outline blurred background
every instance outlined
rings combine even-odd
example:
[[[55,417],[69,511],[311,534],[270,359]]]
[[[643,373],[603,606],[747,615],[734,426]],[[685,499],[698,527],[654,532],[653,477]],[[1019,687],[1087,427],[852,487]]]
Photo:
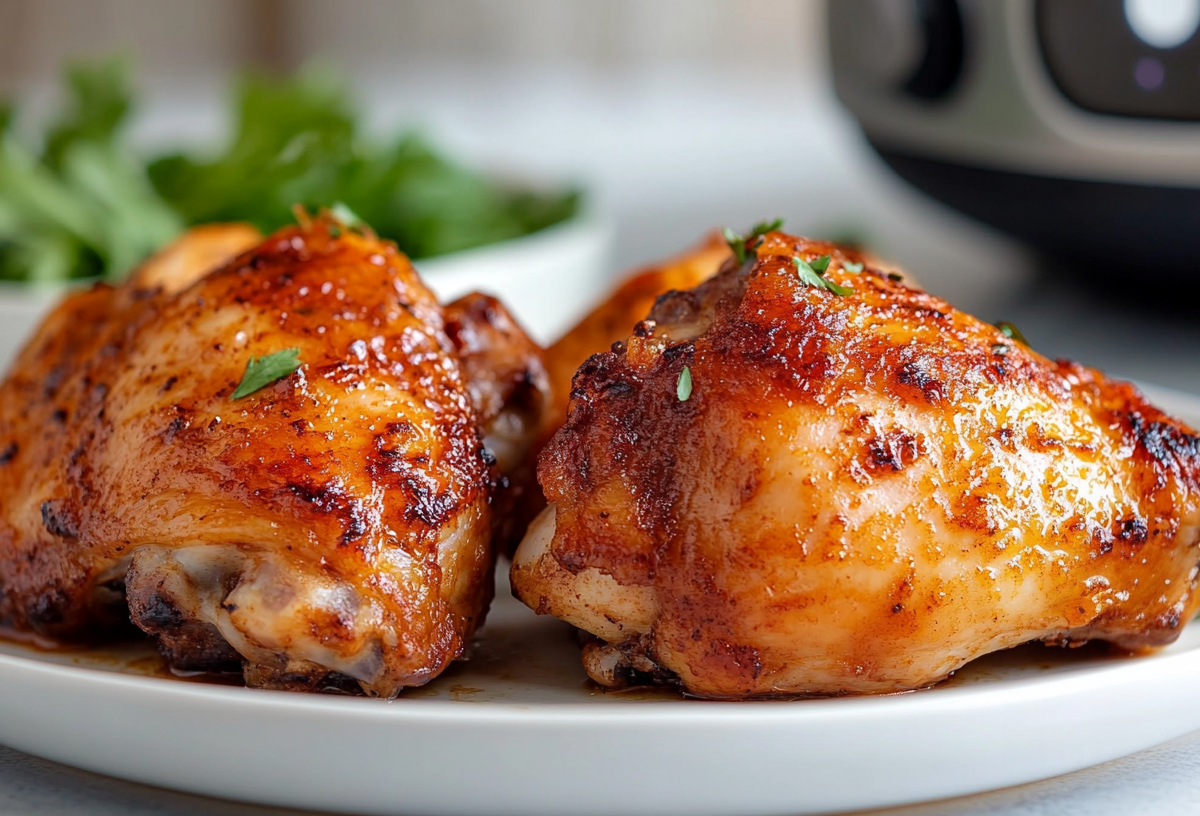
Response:
[[[54,106],[63,65],[83,57],[125,53],[133,58],[140,99],[131,137],[138,146],[211,144],[228,131],[228,83],[246,67],[283,74],[317,60],[346,78],[370,129],[383,133],[417,125],[444,151],[476,166],[579,184],[589,209],[612,226],[614,239],[607,264],[612,274],[677,252],[720,225],[744,228],[763,218],[786,216],[788,229],[826,237],[854,237],[906,266],[928,289],[986,320],[1016,320],[1035,348],[1159,384],[1200,391],[1200,336],[1184,303],[1130,305],[1109,287],[1047,273],[1047,265],[1022,245],[914,190],[880,160],[833,91],[826,5],[816,0],[346,0],[334,4],[313,0],[0,0],[0,93],[23,102],[19,128],[31,129]],[[996,7],[1029,4],[1023,0],[993,0]]]

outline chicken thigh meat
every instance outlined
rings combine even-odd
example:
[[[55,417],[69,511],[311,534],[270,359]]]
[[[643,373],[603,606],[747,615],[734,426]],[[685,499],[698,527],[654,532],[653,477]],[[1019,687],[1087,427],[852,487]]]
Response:
[[[539,476],[549,504],[519,547],[511,572],[515,594],[536,611],[560,617],[594,636],[583,652],[585,668],[602,685],[671,681],[692,695],[724,699],[893,692],[933,685],[975,657],[1030,641],[1070,645],[1098,638],[1132,650],[1170,643],[1196,611],[1200,532],[1200,439],[1194,431],[1148,404],[1135,388],[1073,363],[1048,360],[996,329],[829,244],[773,232],[742,265],[733,260],[697,288],[663,296],[624,344],[590,358],[576,373],[567,420],[540,456]]]
[[[102,286],[71,296],[53,312],[24,350],[0,393],[0,619],[9,626],[60,640],[105,637],[127,619],[155,637],[173,668],[192,671],[242,670],[249,686],[289,689],[353,688],[384,697],[430,680],[459,654],[482,621],[492,594],[493,536],[501,521],[504,475],[484,440],[493,437],[520,454],[522,417],[546,398],[541,354],[496,302],[476,296],[443,310],[396,247],[322,218],[278,233],[211,273],[136,274],[121,288]],[[256,363],[282,364],[246,397],[234,394]],[[453,315],[456,336],[475,338],[469,350],[457,346],[447,331],[447,314]],[[469,380],[471,368],[509,372],[479,384]]]

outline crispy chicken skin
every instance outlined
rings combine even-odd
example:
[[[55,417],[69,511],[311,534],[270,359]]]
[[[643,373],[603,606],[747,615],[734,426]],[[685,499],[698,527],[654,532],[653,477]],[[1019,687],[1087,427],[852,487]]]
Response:
[[[691,289],[714,275],[732,255],[729,245],[719,231],[714,230],[701,242],[676,256],[634,272],[604,301],[545,352],[551,396],[550,404],[543,414],[538,442],[518,471],[523,477],[536,471],[536,455],[566,420],[573,378],[580,367],[591,355],[608,350],[613,344],[624,340],[636,324],[646,316],[659,298],[670,292]],[[517,511],[511,516],[522,530],[546,507],[542,491],[534,488],[521,491]],[[844,247],[848,255],[859,261],[868,261],[884,270],[899,270],[868,252]],[[518,541],[514,540],[506,551],[510,556]]]
[[[254,227],[243,223],[219,223],[192,227],[163,249],[150,258],[131,274],[125,285],[129,290],[161,290],[161,294],[173,294],[189,286],[204,275],[260,243],[263,235]]]
[[[732,255],[728,244],[718,231],[714,231],[694,247],[667,260],[637,271],[627,279],[604,301],[546,351],[546,366],[550,379],[551,403],[543,418],[543,444],[565,423],[571,392],[572,380],[579,368],[591,355],[608,350],[615,343],[624,341],[637,323],[646,317],[658,299],[669,292],[691,289],[713,276]],[[865,250],[843,247],[846,257],[858,262],[865,262],[882,271],[899,273],[903,270]],[[911,276],[904,274],[909,287],[917,286]]]
[[[545,414],[549,437],[565,421],[573,377],[581,364],[593,354],[607,350],[614,342],[623,341],[629,334],[633,326],[643,319],[660,296],[669,291],[691,289],[716,273],[724,261],[731,256],[731,251],[719,233],[713,232],[698,245],[672,258],[634,273],[617,288],[608,299],[597,307],[546,351],[546,361],[553,394],[552,409]]]
[[[496,298],[475,292],[448,305],[445,311],[446,329],[462,363],[469,394],[485,437],[486,454],[493,458],[502,476],[495,489],[496,543],[499,552],[511,555],[530,521],[544,505],[536,480],[536,454],[546,439],[541,429],[553,398],[542,349],[536,345]]]
[[[549,391],[549,398],[533,412],[527,411],[523,421],[536,420],[535,443],[524,447],[524,452],[508,476],[511,500],[506,510],[506,525],[499,540],[500,552],[511,558],[528,525],[547,505],[536,478],[537,454],[565,421],[573,376],[581,364],[593,354],[608,349],[613,343],[624,339],[634,325],[644,317],[658,297],[671,290],[688,289],[712,276],[731,253],[725,241],[715,232],[700,244],[673,258],[635,273],[561,339],[545,351],[545,381],[538,381]],[[481,379],[488,379],[493,375],[483,374]]]
[[[0,392],[0,617],[11,627],[58,639],[101,637],[127,618],[154,636],[173,667],[184,670],[242,669],[248,685],[285,689],[358,688],[382,697],[430,680],[458,655],[482,620],[491,596],[498,470],[483,441],[509,411],[503,383],[472,389],[465,372],[478,366],[542,371],[539,351],[494,301],[480,313],[468,299],[453,308],[458,334],[479,336],[502,324],[507,344],[492,353],[480,342],[462,356],[447,333],[443,310],[396,247],[321,219],[281,231],[207,276],[184,270],[149,282],[143,271],[121,288],[99,286],[66,299],[26,346]],[[301,368],[240,400],[231,399],[251,360],[298,348]],[[524,390],[517,411],[539,398]]]
[[[894,692],[933,684],[975,657],[1030,640],[1069,645],[1097,638],[1131,649],[1169,644],[1196,611],[1200,529],[1200,437],[1147,403],[1135,388],[1068,361],[1050,361],[987,325],[870,267],[856,275],[842,268],[848,257],[834,245],[772,232],[744,268],[729,261],[718,275],[691,291],[663,297],[623,347],[589,358],[576,376],[568,420],[540,456],[539,477],[550,505],[531,527],[512,565],[513,591],[534,610],[563,618],[596,637],[584,648],[584,667],[602,685],[669,679],[697,697],[731,698]],[[813,259],[832,254],[826,278],[855,291],[844,296],[801,282],[791,258]],[[685,401],[676,392],[685,365],[694,384]]]

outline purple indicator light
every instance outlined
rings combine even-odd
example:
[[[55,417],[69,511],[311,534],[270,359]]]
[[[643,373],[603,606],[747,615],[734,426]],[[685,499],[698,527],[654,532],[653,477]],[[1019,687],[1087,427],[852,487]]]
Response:
[[[1165,70],[1161,61],[1153,57],[1143,57],[1135,63],[1134,77],[1137,84],[1143,90],[1152,92],[1160,89],[1165,79]]]

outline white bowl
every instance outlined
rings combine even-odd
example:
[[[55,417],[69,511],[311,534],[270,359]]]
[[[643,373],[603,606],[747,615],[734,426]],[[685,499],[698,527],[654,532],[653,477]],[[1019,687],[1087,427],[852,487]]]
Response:
[[[570,220],[524,237],[496,244],[419,261],[417,266],[426,282],[444,303],[475,290],[500,297],[536,341],[549,345],[606,294],[610,283],[609,260],[613,231],[610,222],[587,211]],[[0,283],[0,370],[5,370],[45,313],[71,288],[82,284],[25,284],[9,282]]]
[[[494,295],[504,302],[534,339],[546,346],[563,334],[606,295],[611,285],[609,267],[613,230],[610,222],[592,214],[585,213],[570,220],[524,237],[493,245],[418,261],[416,265],[426,282],[444,303],[473,291]]]

